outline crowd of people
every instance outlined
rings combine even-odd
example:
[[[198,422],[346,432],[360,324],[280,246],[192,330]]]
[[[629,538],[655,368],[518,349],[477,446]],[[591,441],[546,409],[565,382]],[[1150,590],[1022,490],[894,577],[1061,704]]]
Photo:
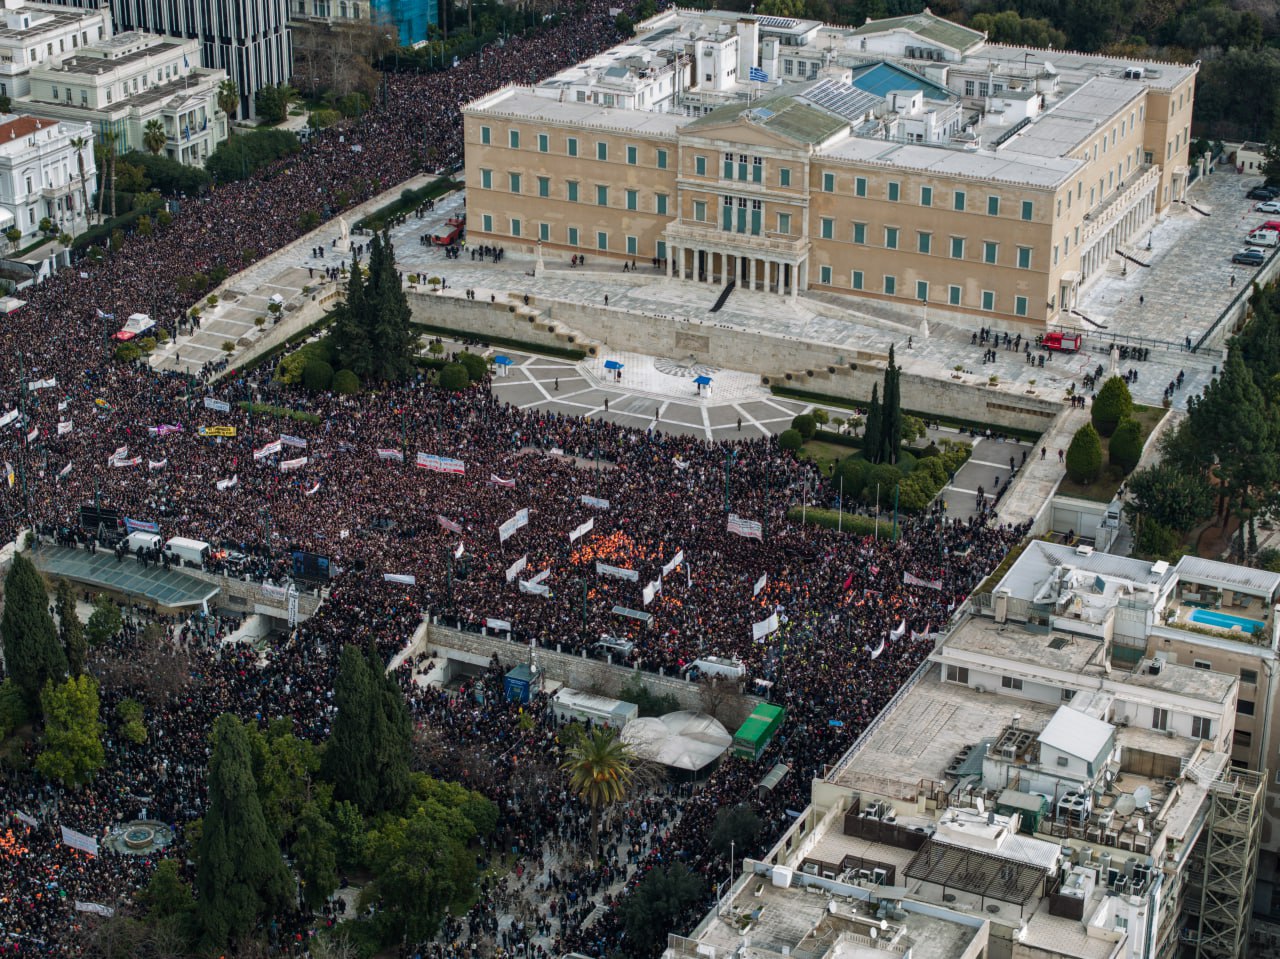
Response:
[[[528,82],[582,59],[617,37],[607,4],[590,2],[584,13],[441,74],[389,76],[384,101],[338,133],[315,135],[303,150],[251,179],[185,202],[173,224],[51,278],[0,329],[0,460],[0,533],[6,542],[31,525],[45,542],[84,540],[79,509],[91,503],[174,534],[209,541],[219,550],[246,556],[235,571],[277,585],[289,580],[294,550],[329,556],[333,587],[317,614],[264,650],[224,643],[234,620],[168,618],[130,609],[118,637],[93,651],[90,666],[102,677],[108,763],[88,788],[69,792],[27,772],[0,781],[0,948],[18,955],[78,956],[100,917],[75,903],[127,908],[155,861],[106,851],[94,858],[59,842],[60,823],[99,839],[142,815],[171,825],[181,849],[186,825],[203,814],[208,730],[224,710],[262,724],[285,717],[299,735],[321,743],[328,735],[337,657],[344,643],[373,644],[388,661],[406,646],[425,614],[470,630],[494,627],[520,644],[605,655],[649,671],[688,676],[700,655],[739,659],[754,690],[787,707],[788,722],[759,764],[729,758],[690,796],[669,788],[643,794],[606,822],[605,854],[597,864],[568,854],[586,840],[588,816],[555,769],[564,749],[544,699],[524,713],[501,697],[501,662],[459,696],[414,683],[412,658],[399,675],[420,732],[419,768],[478,788],[498,804],[501,821],[487,854],[513,853],[521,875],[486,887],[470,914],[450,920],[438,941],[410,944],[408,953],[450,959],[471,955],[606,954],[622,937],[621,898],[654,867],[681,860],[713,882],[728,874],[706,841],[718,809],[751,802],[763,821],[762,847],[787,828],[786,808],[803,808],[808,782],[841,754],[924,658],[955,607],[1022,533],[989,516],[952,524],[939,515],[901,521],[898,541],[852,536],[787,520],[790,505],[835,497],[823,476],[767,439],[718,443],[506,406],[483,387],[448,395],[419,379],[361,395],[305,394],[276,384],[269,366],[216,383],[117,363],[110,354],[111,317],[145,311],[173,330],[192,304],[175,279],[220,267],[233,271],[299,236],[307,212],[329,216],[424,170],[449,169],[461,161],[460,105],[502,82]],[[145,698],[150,741],[142,748],[122,740],[111,710],[126,694]],[[307,937],[332,916],[282,916],[270,932],[280,951],[305,952]],[[500,905],[516,886],[539,893],[526,916],[499,924]],[[792,767],[785,783],[763,799],[756,795],[760,771],[776,761]],[[415,468],[417,453],[461,460],[461,473]],[[209,427],[235,427],[235,436],[206,434]],[[284,433],[291,444],[263,454]]]

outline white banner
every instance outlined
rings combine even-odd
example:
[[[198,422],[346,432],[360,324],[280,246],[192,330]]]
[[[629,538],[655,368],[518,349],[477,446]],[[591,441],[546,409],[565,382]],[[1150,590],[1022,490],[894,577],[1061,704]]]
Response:
[[[281,434],[279,438],[279,442],[287,446],[305,449],[309,442],[305,439],[285,434]]]
[[[111,918],[115,913],[114,908],[101,904],[76,900],[74,903],[74,907],[77,912],[81,912],[92,913],[107,918]]]
[[[662,567],[662,576],[668,575],[675,569],[684,563],[684,554],[682,549],[675,554],[671,560]]]
[[[572,543],[587,533],[594,529],[594,517],[577,527],[569,533],[569,541]]]
[[[548,596],[550,595],[549,587],[545,584],[526,581],[520,581],[519,586],[520,592],[537,595]]]
[[[119,459],[111,461],[110,465],[117,468],[132,467],[138,465],[142,462],[142,456],[136,456],[128,459]]]
[[[526,508],[522,508],[510,519],[499,526],[499,534],[500,542],[504,542],[520,529],[528,524],[528,518],[529,510]]]
[[[579,497],[582,504],[595,509],[609,510],[611,505],[610,500],[587,495],[583,495]]]
[[[72,470],[73,466],[73,462],[68,462],[58,474],[58,478],[63,478],[68,475],[69,475]]]
[[[286,472],[302,468],[306,466],[308,462],[308,457],[304,456],[298,458],[280,462],[279,467],[282,472]]]
[[[648,606],[655,596],[661,592],[662,580],[658,579],[648,584],[642,591],[643,597],[643,605]]]
[[[766,588],[768,579],[767,573],[765,573],[755,583],[753,590],[753,597],[758,595]]]
[[[638,572],[634,570],[617,567],[597,561],[595,567],[597,575],[603,575],[631,581],[632,582],[638,582]]]
[[[879,644],[871,653],[871,657],[873,660],[878,658],[883,652],[885,645],[885,641],[884,637],[881,637]]]
[[[753,624],[752,629],[753,639],[758,642],[778,629],[779,625],[778,616],[776,612],[764,620]]]
[[[224,413],[230,413],[230,405],[228,402],[216,399],[212,397],[206,396],[203,402],[204,407],[208,409]]]
[[[490,617],[486,619],[485,624],[487,628],[492,630],[511,632],[511,622],[504,620]]]
[[[264,583],[261,588],[264,595],[271,599],[279,601],[285,599],[288,591],[283,587],[266,584]]]
[[[95,837],[88,836],[63,825],[61,827],[62,842],[71,847],[85,852],[94,856],[98,856],[98,843]]]
[[[406,585],[416,585],[416,576],[405,574],[384,574],[384,581],[389,582]]]
[[[38,828],[39,823],[35,818],[20,810],[14,810],[14,816],[20,821],[33,828]]]
[[[927,580],[916,576],[908,572],[903,572],[903,584],[910,585],[938,590],[942,590],[943,584],[941,579]]]
[[[0,429],[16,421],[19,416],[19,409],[14,409],[0,417]]]
[[[28,382],[28,391],[34,391],[46,388],[57,387],[57,381],[56,377],[47,378]]]
[[[526,554],[512,564],[506,571],[505,576],[508,583],[512,582],[526,567],[528,558]]]
[[[437,518],[438,524],[445,529],[456,534],[461,535],[463,531],[460,524],[451,521],[438,513]]]
[[[233,488],[238,485],[238,474],[230,478],[217,481],[216,485],[217,491],[224,491]]]
[[[460,541],[457,546],[453,552],[454,559],[459,558],[464,554],[464,543]]]
[[[278,439],[253,452],[253,456],[255,460],[260,460],[281,452],[282,444]]]
[[[530,578],[529,582],[536,584],[543,583],[549,576],[551,571],[550,566]]]
[[[758,521],[744,519],[732,513],[728,516],[727,531],[744,537],[762,540],[762,524]]]
[[[318,492],[321,486],[321,481],[317,480],[311,488],[304,491],[304,495],[309,497]]]
[[[73,428],[73,421],[60,421],[57,425],[57,435],[61,436],[72,432]]]
[[[907,625],[904,619],[889,635],[890,640],[897,641],[901,639],[906,634]]]
[[[167,457],[159,461],[148,460],[148,468],[150,472],[164,468],[167,464]]]

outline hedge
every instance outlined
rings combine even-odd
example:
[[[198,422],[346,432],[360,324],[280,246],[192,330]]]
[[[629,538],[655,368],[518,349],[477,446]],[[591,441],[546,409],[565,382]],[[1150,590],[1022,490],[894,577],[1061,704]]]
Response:
[[[135,228],[140,217],[156,211],[156,206],[140,207],[122,215],[107,220],[84,231],[73,239],[71,247],[72,251],[80,251],[95,245],[108,249],[111,235],[117,229],[128,232]]]
[[[873,535],[876,531],[877,522],[873,518],[845,511],[841,519],[840,511],[810,507],[803,509],[805,523],[858,535]],[[787,510],[786,518],[797,523],[801,522],[802,507],[794,506]],[[892,537],[892,525],[890,521],[880,520],[880,535]]]
[[[378,208],[359,220],[355,225],[357,229],[368,229],[379,230],[385,225],[386,221],[404,213],[408,213],[417,209],[425,200],[433,199],[457,189],[458,185],[451,177],[441,177],[419,188],[404,190],[397,199]]]
[[[453,330],[446,327],[419,322],[416,319],[412,321],[414,326],[428,333],[462,341],[479,339],[488,344],[507,347],[538,355],[579,361],[587,358],[585,350],[541,345],[513,338]]]
[[[322,418],[316,414],[284,407],[265,404],[252,404],[248,401],[240,401],[235,405],[241,409],[247,411],[252,407],[253,414],[291,420],[315,425],[322,422]]]
[[[813,440],[856,449],[862,449],[862,439],[852,435],[818,428],[813,436]]]
[[[291,335],[282,342],[272,347],[253,359],[237,367],[228,369],[215,379],[215,383],[253,371],[278,355],[312,336],[332,323],[332,312],[330,312]]]

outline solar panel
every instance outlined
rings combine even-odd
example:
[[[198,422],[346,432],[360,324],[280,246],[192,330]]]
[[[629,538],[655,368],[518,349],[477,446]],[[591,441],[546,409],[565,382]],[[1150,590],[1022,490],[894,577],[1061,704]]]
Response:
[[[847,120],[854,121],[862,119],[867,112],[875,108],[881,101],[880,97],[858,89],[845,82],[830,78],[819,81],[801,96],[811,103]]]
[[[789,30],[793,29],[800,23],[797,19],[773,16],[762,16],[757,18],[757,22],[763,27],[772,29]]]

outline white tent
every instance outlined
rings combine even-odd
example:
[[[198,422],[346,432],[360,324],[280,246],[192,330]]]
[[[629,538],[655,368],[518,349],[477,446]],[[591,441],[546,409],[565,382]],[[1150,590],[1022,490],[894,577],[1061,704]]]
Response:
[[[624,728],[621,738],[639,758],[695,774],[712,763],[727,751],[732,742],[732,736],[721,723],[708,715],[686,711],[676,711],[660,718],[648,717],[633,720]]]

